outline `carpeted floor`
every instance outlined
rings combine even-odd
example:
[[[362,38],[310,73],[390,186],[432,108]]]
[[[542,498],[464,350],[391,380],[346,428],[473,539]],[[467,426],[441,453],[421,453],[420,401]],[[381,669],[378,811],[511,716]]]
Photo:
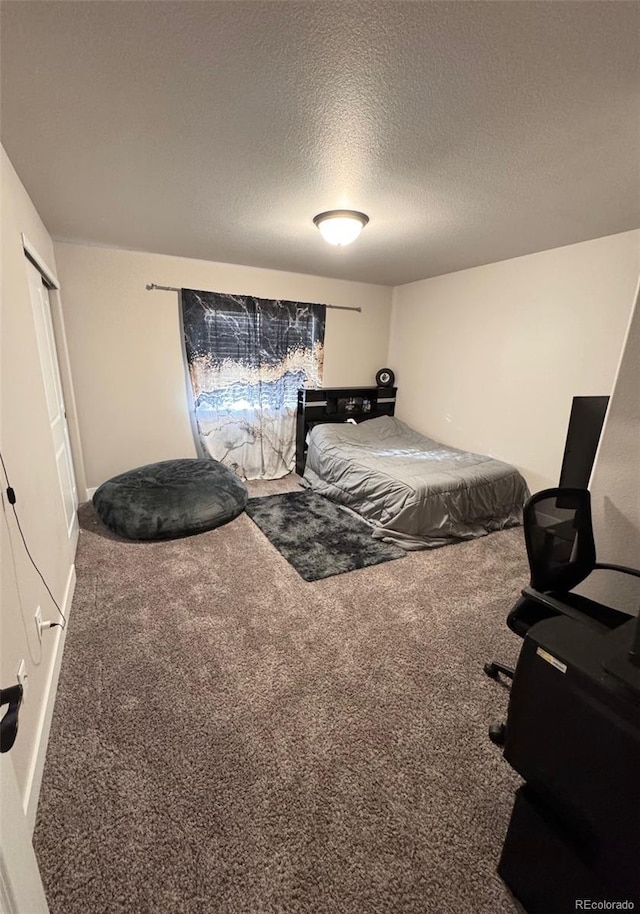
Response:
[[[406,558],[311,583],[304,582],[246,515],[201,536],[167,542],[131,543],[109,534],[88,505],[82,507],[78,576],[39,807],[35,846],[52,914],[419,914],[513,914],[518,908],[495,872],[518,780],[486,735],[488,722],[505,714],[508,692],[481,672],[486,658],[514,659],[520,643],[505,627],[505,616],[528,577],[521,530],[507,530],[473,542],[410,554]],[[250,486],[252,496],[295,488],[295,479]]]

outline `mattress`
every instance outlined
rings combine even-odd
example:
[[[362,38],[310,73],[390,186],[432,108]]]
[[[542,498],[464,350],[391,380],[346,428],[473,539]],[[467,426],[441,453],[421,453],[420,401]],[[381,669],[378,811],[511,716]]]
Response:
[[[406,549],[421,549],[474,538],[521,523],[523,506],[529,494],[525,480],[515,467],[494,458],[452,448],[424,436],[395,417],[384,416],[359,423],[319,424],[310,430],[303,484],[334,501],[350,508],[372,524],[373,537],[398,544]]]

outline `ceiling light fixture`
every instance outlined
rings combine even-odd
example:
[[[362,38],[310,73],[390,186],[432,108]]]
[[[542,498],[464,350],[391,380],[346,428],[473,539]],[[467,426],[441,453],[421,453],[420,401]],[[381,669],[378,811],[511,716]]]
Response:
[[[369,221],[369,217],[363,213],[349,210],[333,210],[318,214],[313,219],[314,224],[318,227],[323,238],[330,244],[340,246],[345,246],[353,242],[359,235],[363,228]]]

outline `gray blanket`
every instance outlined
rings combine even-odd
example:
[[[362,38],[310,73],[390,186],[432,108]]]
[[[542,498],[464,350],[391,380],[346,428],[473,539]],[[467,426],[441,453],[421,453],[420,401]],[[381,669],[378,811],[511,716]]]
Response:
[[[354,510],[373,525],[373,537],[396,543],[406,549],[419,549],[477,537],[521,523],[523,505],[529,495],[525,481],[515,467],[492,458],[448,447],[422,435],[396,418],[380,417],[357,424],[320,424],[311,429],[303,483],[317,492]]]

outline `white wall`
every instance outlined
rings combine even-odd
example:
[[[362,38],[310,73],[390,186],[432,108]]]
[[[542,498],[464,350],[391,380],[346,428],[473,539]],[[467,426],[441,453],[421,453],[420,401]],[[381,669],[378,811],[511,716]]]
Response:
[[[1,239],[2,270],[1,289],[1,412],[0,447],[17,500],[16,509],[32,554],[58,602],[68,609],[74,578],[75,541],[68,538],[49,425],[21,236],[24,232],[50,267],[56,268],[52,241],[3,149],[1,153],[2,234]],[[20,715],[19,734],[10,756],[24,801],[37,796],[51,704],[46,704],[50,688],[53,692],[62,642],[59,628],[45,632],[40,643],[34,620],[35,608],[41,605],[44,619],[57,619],[56,612],[22,545],[13,512],[5,497],[6,481],[1,476],[2,514],[0,521],[2,579],[0,617],[0,683],[4,688],[14,683],[20,659],[26,660],[29,686]],[[35,810],[33,802],[29,809],[31,821]]]
[[[145,290],[148,283],[258,296],[361,307],[363,313],[328,310],[326,322],[324,384],[330,386],[375,384],[375,373],[386,362],[391,306],[391,288],[262,269],[167,256],[61,243],[55,246],[60,280],[64,290],[65,323],[73,373],[88,487],[95,487],[113,475],[139,465],[164,459],[196,456],[187,405],[177,293]]]
[[[632,231],[397,287],[394,292],[388,364],[395,370],[399,390],[397,415],[430,436],[454,446],[498,457],[518,466],[533,491],[557,484],[573,395],[611,394],[640,268],[640,231]]]
[[[628,333],[589,486],[592,496],[592,507],[597,556],[599,561],[640,568],[640,307],[637,290],[634,310],[629,324]],[[599,570],[582,590],[590,596],[636,614],[640,608],[640,579]]]

